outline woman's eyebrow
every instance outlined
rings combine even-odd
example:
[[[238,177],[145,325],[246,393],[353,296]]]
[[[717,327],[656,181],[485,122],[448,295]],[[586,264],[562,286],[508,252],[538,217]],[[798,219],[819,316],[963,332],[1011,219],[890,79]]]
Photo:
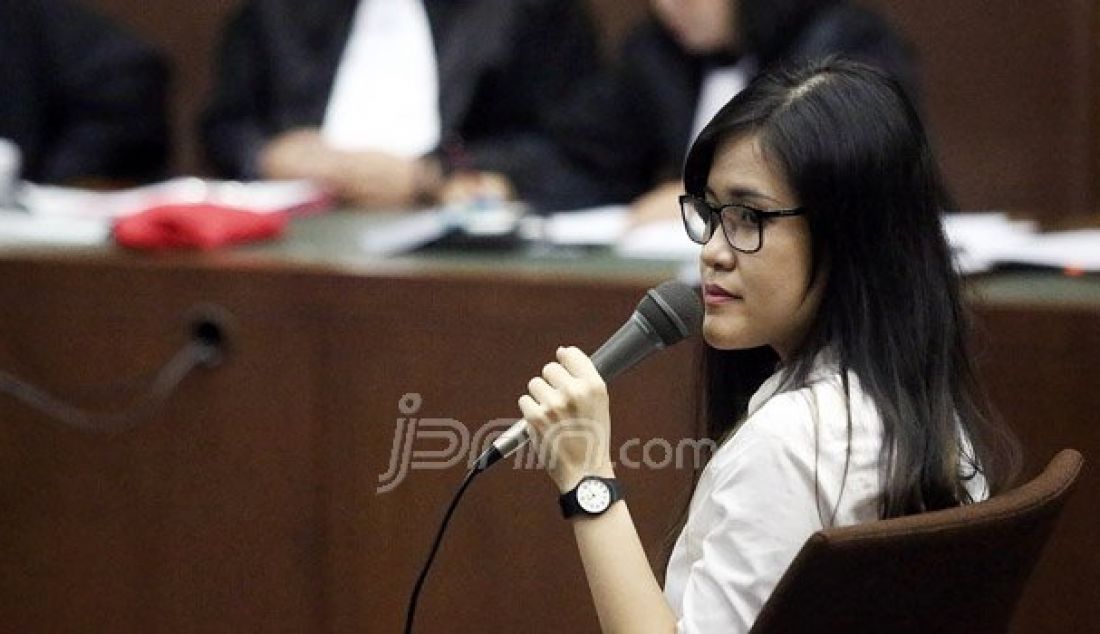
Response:
[[[724,190],[726,194],[726,199],[744,199],[746,198],[767,201],[777,204],[781,204],[781,201],[771,196],[747,186],[736,185]],[[709,185],[706,189],[706,193],[715,199],[720,199]]]

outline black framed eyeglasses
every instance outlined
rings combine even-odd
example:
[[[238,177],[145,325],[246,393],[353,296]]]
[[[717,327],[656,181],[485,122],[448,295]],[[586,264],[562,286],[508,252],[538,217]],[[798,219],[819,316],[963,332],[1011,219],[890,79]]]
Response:
[[[679,199],[684,225],[689,238],[698,244],[705,245],[711,238],[720,222],[726,238],[731,247],[743,253],[755,253],[763,247],[764,224],[769,218],[803,215],[806,210],[802,207],[772,210],[760,210],[744,204],[734,203],[723,205],[714,205],[694,195],[684,194]]]

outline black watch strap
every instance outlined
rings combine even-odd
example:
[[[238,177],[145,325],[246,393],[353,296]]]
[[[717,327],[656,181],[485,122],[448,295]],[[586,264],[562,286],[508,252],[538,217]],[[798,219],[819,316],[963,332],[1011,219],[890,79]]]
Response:
[[[593,476],[585,476],[573,489],[559,497],[559,504],[564,518],[568,519],[579,515],[592,517],[600,515],[623,498],[621,486],[616,479]]]

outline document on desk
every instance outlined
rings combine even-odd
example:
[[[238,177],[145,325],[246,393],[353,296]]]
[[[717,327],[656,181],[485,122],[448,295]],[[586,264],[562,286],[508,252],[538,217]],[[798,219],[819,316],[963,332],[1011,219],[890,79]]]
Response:
[[[1073,272],[1092,273],[1100,272],[1100,228],[1036,234],[1012,253],[1001,256],[1003,262],[1037,266],[1058,268]]]
[[[370,255],[382,257],[398,255],[418,249],[445,236],[450,229],[442,211],[438,208],[415,212],[396,212],[392,214],[374,214],[368,229],[359,236],[359,244],[363,251]]]
[[[630,212],[628,206],[614,205],[551,214],[543,220],[541,238],[551,244],[559,246],[595,246],[610,247],[619,257],[664,260],[693,260],[698,257],[699,246],[688,239],[679,218],[658,221],[636,226],[630,225]]]
[[[629,207],[622,205],[609,205],[571,211],[554,213],[542,218],[535,218],[536,222],[529,225],[530,229],[524,232],[524,237],[534,240],[540,239],[556,246],[613,246],[627,230],[629,211]]]
[[[698,259],[701,247],[689,239],[685,231],[682,220],[678,218],[652,222],[634,227],[625,233],[615,245],[615,251],[618,255],[631,258],[682,261],[693,261]]]
[[[955,212],[943,215],[944,230],[954,255],[958,272],[965,275],[986,271],[1019,251],[1034,238],[1037,228],[1036,223],[1032,221],[1011,219],[1005,212]]]
[[[91,246],[105,243],[109,236],[110,228],[108,223],[100,220],[55,218],[34,216],[22,210],[0,210],[0,246],[22,244],[53,244],[67,246]]]
[[[1064,269],[1085,272],[1100,272],[1100,229],[1090,229],[1042,233],[1034,221],[1011,219],[1007,214],[996,212],[949,213],[944,219],[945,232],[956,257],[956,265],[961,274],[970,274],[989,270],[997,266],[1010,264]]]
[[[20,186],[15,208],[0,211],[0,244],[11,245],[23,244],[73,246],[92,246],[106,243],[110,235],[110,218],[98,211],[106,194],[71,188],[55,187],[26,183]]]

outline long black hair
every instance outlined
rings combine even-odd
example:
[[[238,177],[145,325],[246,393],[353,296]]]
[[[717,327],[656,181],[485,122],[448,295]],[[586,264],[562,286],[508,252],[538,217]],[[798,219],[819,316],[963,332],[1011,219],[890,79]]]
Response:
[[[796,68],[777,68],[758,77],[716,115],[691,147],[685,163],[684,180],[688,193],[703,196],[717,146],[725,139],[746,135],[756,136],[769,163],[781,170],[807,212],[812,238],[815,275],[825,275],[823,299],[811,330],[784,368],[792,382],[804,381],[817,354],[828,347],[838,358],[842,371],[853,371],[878,408],[884,426],[883,461],[885,488],[881,517],[894,517],[971,502],[964,482],[979,470],[993,495],[1007,487],[1018,471],[1019,451],[1012,434],[992,417],[978,385],[967,346],[969,320],[940,219],[946,203],[941,177],[917,112],[895,79],[869,66],[830,58]],[[748,396],[776,361],[760,350],[744,352],[708,352],[704,397],[714,436],[721,436],[744,412]]]

